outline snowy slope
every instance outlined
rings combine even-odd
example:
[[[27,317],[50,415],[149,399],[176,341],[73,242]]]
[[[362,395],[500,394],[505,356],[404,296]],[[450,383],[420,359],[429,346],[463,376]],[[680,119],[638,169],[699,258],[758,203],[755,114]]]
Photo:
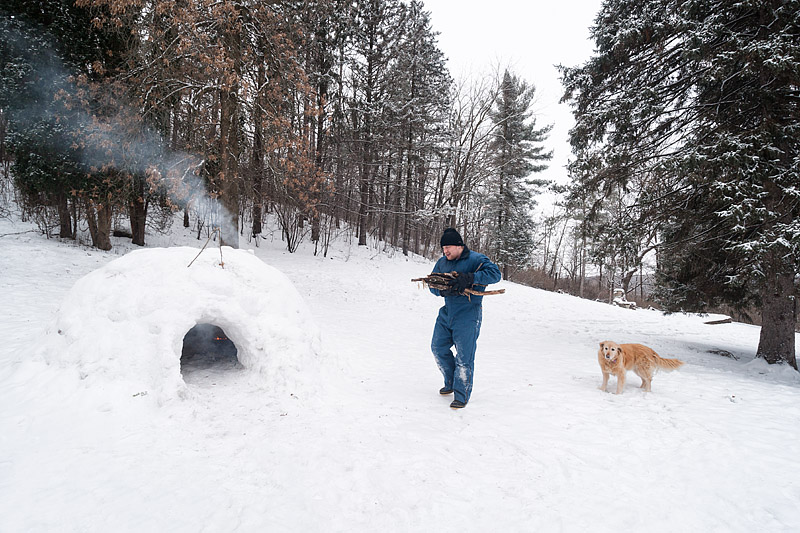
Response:
[[[442,383],[428,347],[439,300],[408,280],[429,273],[433,263],[337,243],[327,258],[315,257],[307,249],[285,254],[278,238],[255,249],[256,255],[285,274],[303,296],[321,333],[322,356],[313,391],[287,395],[232,368],[213,368],[187,378],[191,395],[162,402],[145,390],[127,390],[114,382],[85,384],[70,369],[47,364],[35,353],[64,296],[79,278],[118,257],[121,252],[103,253],[24,233],[0,237],[0,334],[4,340],[0,353],[0,531],[503,531],[800,531],[798,444],[800,433],[800,374],[752,360],[760,330],[743,324],[705,325],[701,317],[626,310],[503,282],[506,295],[485,297],[472,400],[466,409],[454,412],[437,392]],[[656,374],[651,394],[642,392],[632,372],[622,396],[599,392],[601,377],[596,360],[597,343],[605,339],[648,344],[665,357],[677,357],[688,363],[677,372]],[[181,229],[169,237],[151,237],[151,245],[203,245]],[[27,231],[31,226],[0,219],[0,235]],[[738,361],[707,352],[713,348],[732,352]]]

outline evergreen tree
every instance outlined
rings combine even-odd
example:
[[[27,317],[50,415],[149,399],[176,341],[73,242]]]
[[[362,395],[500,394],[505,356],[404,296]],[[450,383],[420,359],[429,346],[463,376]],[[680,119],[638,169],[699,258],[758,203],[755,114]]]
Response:
[[[771,363],[786,362],[796,367],[794,339],[797,288],[794,284],[800,265],[800,193],[797,188],[800,151],[797,92],[800,51],[800,1],[728,1],[612,0],[605,2],[593,32],[599,53],[582,67],[564,70],[566,98],[574,100],[577,121],[571,137],[578,164],[596,172],[580,174],[582,186],[604,192],[613,184],[626,188],[631,178],[645,174],[655,178],[646,183],[649,201],[660,207],[639,223],[659,227],[663,241],[659,257],[662,302],[668,310],[727,303],[759,302],[763,315],[758,355]]]
[[[84,108],[91,104],[92,96],[88,94],[75,95],[86,88],[82,80],[100,77],[110,61],[108,50],[120,44],[111,34],[93,25],[90,14],[70,0],[50,0],[41,2],[6,2],[0,12],[0,110],[8,118],[10,152],[15,157],[14,174],[16,183],[30,201],[56,207],[60,224],[60,237],[73,237],[71,213],[78,210],[75,204],[79,198],[89,204],[101,188],[103,196],[108,190],[107,179],[93,180],[93,169],[102,165],[91,162],[92,145],[89,133],[91,122]],[[92,233],[95,246],[107,249],[111,246],[106,236]],[[87,222],[94,211],[84,204]],[[68,201],[73,201],[73,209],[68,208]]]
[[[397,31],[400,20],[400,2],[396,0],[358,0],[354,5],[353,16],[353,50],[356,56],[352,64],[353,96],[350,105],[351,126],[355,137],[357,147],[355,151],[358,163],[358,245],[366,245],[369,217],[375,202],[375,182],[381,162],[381,140],[394,124],[387,123],[388,96],[391,83],[389,76],[392,63],[396,61],[397,43],[401,35]]]
[[[55,100],[56,91],[66,86],[69,73],[55,49],[47,28],[47,21],[37,21],[38,10],[28,10],[18,3],[13,3],[0,11],[0,111],[8,122],[8,141],[10,155],[15,159],[14,173],[16,185],[24,194],[23,198],[35,204],[66,201],[66,193],[73,184],[71,179],[78,168],[76,154],[69,149],[72,142],[66,129],[57,119],[64,116],[65,108]],[[60,219],[61,237],[71,237],[71,225],[69,209],[60,210],[68,219]]]
[[[491,181],[491,189],[487,207],[491,241],[495,259],[502,267],[504,278],[508,279],[510,268],[519,268],[526,265],[533,248],[533,223],[531,217],[531,210],[535,204],[533,188],[545,185],[544,181],[530,178],[531,174],[547,169],[545,162],[552,158],[552,151],[546,152],[542,143],[547,139],[552,125],[536,129],[536,121],[530,108],[535,95],[535,88],[509,72],[505,71],[494,110],[491,116],[495,129],[494,138],[489,148],[494,156],[495,174]]]
[[[448,99],[451,80],[445,65],[445,59],[436,42],[436,35],[431,28],[430,15],[424,10],[421,2],[414,0],[402,10],[403,37],[398,46],[397,59],[390,77],[396,81],[391,88],[391,112],[400,127],[396,132],[400,134],[395,140],[399,154],[404,154],[398,166],[398,192],[397,199],[400,245],[405,256],[411,247],[411,234],[417,215],[424,207],[429,163],[441,142],[444,121],[449,103]],[[415,244],[420,242],[419,226],[417,226]]]

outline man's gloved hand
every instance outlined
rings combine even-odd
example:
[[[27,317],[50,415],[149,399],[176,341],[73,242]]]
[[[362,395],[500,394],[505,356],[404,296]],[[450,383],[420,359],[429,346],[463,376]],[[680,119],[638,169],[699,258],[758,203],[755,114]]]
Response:
[[[454,290],[455,289],[449,288],[447,289],[439,289],[439,292],[440,296],[445,297],[455,296],[459,294]]]
[[[474,274],[469,272],[459,273],[457,277],[448,281],[448,283],[452,288],[453,291],[459,294],[463,294],[465,289],[470,288],[474,281]]]

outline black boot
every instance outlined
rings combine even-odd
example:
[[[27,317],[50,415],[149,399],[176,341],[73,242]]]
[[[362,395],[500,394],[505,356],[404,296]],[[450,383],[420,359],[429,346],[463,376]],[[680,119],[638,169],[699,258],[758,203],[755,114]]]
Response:
[[[464,408],[466,404],[465,403],[458,400],[454,400],[450,405],[451,408],[456,409]]]
[[[445,395],[453,393],[453,389],[452,388],[444,387],[440,389],[439,392],[441,395]]]

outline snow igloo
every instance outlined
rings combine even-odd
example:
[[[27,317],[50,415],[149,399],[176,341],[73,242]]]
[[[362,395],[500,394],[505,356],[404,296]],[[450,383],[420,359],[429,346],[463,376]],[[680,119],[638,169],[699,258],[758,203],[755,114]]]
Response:
[[[75,368],[87,384],[112,382],[129,385],[134,393],[153,392],[163,399],[185,395],[188,389],[181,372],[181,360],[200,348],[187,342],[207,342],[208,333],[225,342],[223,350],[234,353],[244,372],[271,390],[289,395],[313,378],[319,352],[319,332],[304,301],[287,277],[255,256],[252,252],[224,247],[205,250],[198,255],[197,248],[177,247],[133,251],[84,276],[68,292],[45,339],[45,356],[50,363]]]

